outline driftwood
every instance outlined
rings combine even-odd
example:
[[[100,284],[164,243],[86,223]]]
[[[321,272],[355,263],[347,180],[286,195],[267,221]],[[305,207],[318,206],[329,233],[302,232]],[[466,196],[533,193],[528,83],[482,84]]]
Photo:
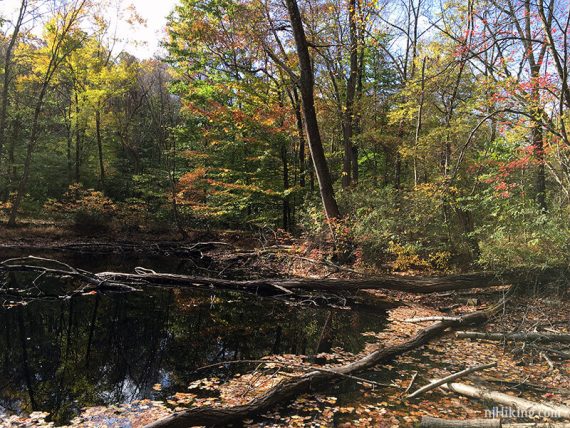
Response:
[[[570,334],[559,334],[543,332],[530,332],[508,333],[492,333],[469,331],[460,331],[456,333],[458,338],[462,338],[481,339],[495,341],[512,341],[547,342],[566,343],[570,343]]]
[[[442,385],[465,376],[474,372],[487,369],[489,368],[496,367],[497,363],[493,362],[468,368],[431,383],[417,390],[413,394],[408,395],[408,399],[416,397],[424,393],[434,389]]]
[[[180,428],[199,425],[222,425],[241,420],[252,415],[262,412],[276,405],[285,403],[298,395],[330,383],[338,378],[338,373],[345,375],[354,375],[371,368],[381,363],[389,361],[398,356],[422,346],[430,341],[443,335],[447,330],[467,325],[478,325],[484,322],[504,304],[504,300],[491,308],[462,316],[460,321],[441,321],[423,329],[415,336],[405,342],[386,348],[381,348],[352,363],[330,369],[337,373],[329,373],[316,370],[300,376],[282,381],[270,390],[246,404],[230,407],[213,407],[209,406],[193,408],[174,414],[146,426],[146,428]],[[509,298],[515,287],[511,288],[505,299]]]
[[[458,383],[449,383],[441,386],[444,389],[472,398],[478,399],[487,402],[501,405],[508,409],[513,409],[517,410],[519,414],[526,416],[533,414],[538,416],[564,418],[570,418],[570,407],[567,406],[533,402],[522,398],[509,395],[503,393],[469,385]]]
[[[460,420],[450,420],[424,416],[421,421],[420,428],[570,428],[570,423],[506,423],[499,419],[482,419]]]

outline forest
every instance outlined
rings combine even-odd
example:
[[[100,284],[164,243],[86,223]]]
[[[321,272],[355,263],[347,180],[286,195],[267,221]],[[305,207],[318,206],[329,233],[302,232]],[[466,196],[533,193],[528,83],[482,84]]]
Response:
[[[2,0],[0,8],[0,425],[8,427],[63,426],[110,427],[266,426],[413,427],[570,427],[570,328],[568,280],[570,261],[570,0],[176,0],[168,11],[154,53],[135,39],[150,23],[138,10],[148,0]]]

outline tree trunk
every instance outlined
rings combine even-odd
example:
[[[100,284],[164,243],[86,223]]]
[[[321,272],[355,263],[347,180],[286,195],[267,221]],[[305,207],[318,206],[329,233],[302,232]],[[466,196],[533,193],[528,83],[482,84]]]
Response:
[[[348,0],[350,50],[350,65],[349,76],[347,82],[345,107],[342,119],[344,155],[343,166],[342,184],[345,188],[350,186],[353,180],[353,170],[357,161],[354,157],[355,153],[352,142],[354,130],[354,103],[359,72],[358,53],[357,19],[356,0]]]
[[[40,96],[36,105],[32,122],[32,128],[29,141],[26,149],[26,153],[22,175],[11,208],[8,222],[8,226],[15,226],[19,209],[26,190],[31,168],[32,156],[37,142],[39,123],[39,118],[43,104],[43,100],[47,87],[47,83],[45,83],[41,91]]]
[[[65,38],[72,28],[86,2],[85,0],[78,0],[72,4],[73,7],[69,10],[65,11],[61,17],[64,23],[60,29],[58,38],[51,50],[51,54],[45,75],[41,84],[39,93],[35,104],[30,135],[28,142],[22,175],[11,209],[8,222],[9,227],[15,225],[19,209],[24,195],[26,191],[29,178],[33,153],[37,142],[39,131],[39,120],[43,107],[45,95],[55,72],[63,60],[71,51],[66,51],[62,52]]]
[[[281,155],[283,171],[283,184],[284,192],[287,192],[290,188],[289,175],[289,171],[287,153],[287,149],[286,142],[284,141],[281,148]],[[282,226],[285,231],[290,231],[291,210],[288,193],[283,195],[282,202]]]
[[[306,128],[309,142],[309,146],[318,182],[325,212],[328,219],[339,219],[341,216],[335,197],[331,178],[322,143],[314,102],[314,77],[310,55],[300,12],[296,0],[286,0],[287,6],[295,41],[300,67],[300,76],[299,83]]]
[[[536,202],[540,210],[545,211],[547,210],[546,195],[546,185],[545,162],[543,139],[543,132],[541,122],[535,122],[532,126],[532,132],[531,130],[533,151],[537,162],[535,189],[535,194]]]
[[[11,130],[12,135],[8,146],[7,155],[7,159],[6,172],[8,180],[8,184],[5,190],[5,194],[3,196],[1,200],[8,201],[10,197],[10,193],[14,186],[17,181],[17,170],[15,160],[15,152],[16,146],[20,140],[21,125],[20,118],[17,112],[11,124],[12,129]]]
[[[0,162],[1,164],[5,142],[5,135],[7,123],[7,114],[9,102],[9,89],[11,77],[12,59],[13,50],[15,46],[26,12],[28,0],[21,0],[18,17],[14,25],[14,29],[10,38],[4,57],[4,71],[0,110]]]
[[[78,96],[76,91],[75,96],[75,115],[76,113],[75,122],[75,134],[76,139],[75,152],[75,182],[78,183],[80,182],[80,177],[81,155],[81,139],[80,120],[79,118],[80,114],[80,110]]]
[[[96,130],[96,134],[98,153],[99,162],[100,178],[100,182],[101,186],[104,186],[105,178],[105,174],[103,156],[103,150],[101,132],[101,120],[99,107],[95,113]]]
[[[305,138],[305,134],[303,122],[301,105],[298,96],[297,90],[295,87],[292,92],[293,94],[293,100],[295,113],[297,132],[298,133],[299,145],[298,159],[299,163],[299,183],[300,187],[305,187],[306,183],[306,172],[305,147],[306,143]]]
[[[71,117],[67,129],[67,170],[68,184],[71,184],[73,181],[73,158],[72,154],[73,140],[73,132],[72,128]]]
[[[422,61],[421,82],[421,90],[420,94],[418,111],[417,115],[415,135],[414,144],[413,165],[414,181],[414,185],[417,186],[418,184],[418,174],[417,155],[417,151],[419,143],[422,126],[423,112],[425,97],[425,76],[426,62],[427,58],[425,55]]]

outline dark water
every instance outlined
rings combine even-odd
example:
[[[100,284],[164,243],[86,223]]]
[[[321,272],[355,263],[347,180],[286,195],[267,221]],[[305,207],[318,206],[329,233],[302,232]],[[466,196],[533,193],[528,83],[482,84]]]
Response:
[[[140,292],[126,294],[88,295],[65,300],[36,300],[24,306],[0,309],[0,413],[20,413],[38,410],[49,412],[57,423],[69,421],[81,408],[95,405],[123,403],[142,398],[163,399],[177,391],[185,391],[188,383],[208,373],[193,373],[198,368],[215,362],[239,359],[255,359],[272,354],[301,354],[312,355],[338,347],[354,352],[361,350],[366,340],[359,332],[380,330],[385,323],[386,315],[383,310],[361,312],[288,305],[283,302],[234,293],[184,289],[167,289],[149,287]],[[11,277],[20,284],[31,281],[29,276]],[[49,280],[51,288],[66,287]],[[117,259],[107,269],[117,270]],[[161,391],[153,390],[154,384],[161,384]],[[82,264],[93,264],[93,259]],[[235,370],[245,370],[237,365]]]

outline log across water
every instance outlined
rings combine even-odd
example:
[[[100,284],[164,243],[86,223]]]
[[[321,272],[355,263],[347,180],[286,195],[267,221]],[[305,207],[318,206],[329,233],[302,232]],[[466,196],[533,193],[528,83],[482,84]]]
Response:
[[[315,279],[293,278],[289,279],[273,278],[246,280],[235,280],[207,277],[160,273],[140,269],[139,273],[126,273],[104,272],[95,275],[101,279],[116,281],[130,284],[145,283],[169,286],[203,286],[250,291],[259,293],[268,292],[273,293],[288,290],[310,290],[326,292],[369,290],[391,290],[415,293],[429,293],[492,287],[493,286],[513,284],[519,280],[513,276],[498,276],[492,273],[483,272],[460,275],[453,275],[442,277],[415,277],[391,275],[365,279]]]

